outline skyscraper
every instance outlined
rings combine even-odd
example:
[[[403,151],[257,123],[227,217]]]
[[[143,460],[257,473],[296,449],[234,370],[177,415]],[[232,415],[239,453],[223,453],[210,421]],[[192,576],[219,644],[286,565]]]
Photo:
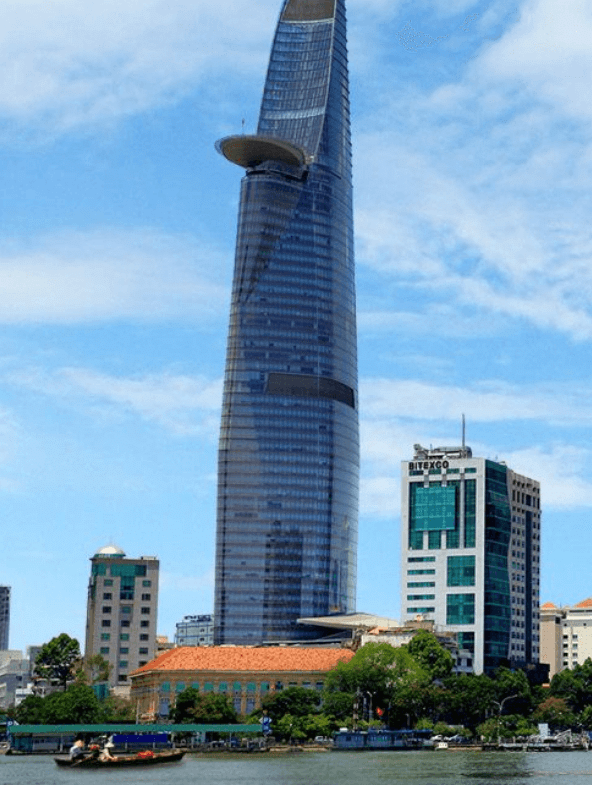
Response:
[[[540,484],[513,471],[503,463],[475,457],[468,447],[425,449],[416,444],[414,460],[402,462],[402,616],[406,621],[420,615],[457,632],[460,646],[472,652],[474,671],[491,672],[504,663],[514,667],[535,666],[540,662],[540,624],[539,601],[540,565]]]
[[[156,632],[159,578],[159,561],[153,556],[143,556],[137,559],[127,558],[125,553],[114,545],[108,545],[97,552],[91,559],[91,571],[88,594],[85,651],[85,660],[99,653],[110,665],[109,686],[126,695],[130,688],[129,673],[151,660],[156,655]]]
[[[296,625],[298,617],[350,612],[355,607],[359,449],[357,403],[357,370],[349,102],[344,0],[284,0],[273,44],[256,135],[224,138],[216,146],[227,159],[247,169],[241,189],[219,452],[215,606],[216,643],[317,638],[318,630]]]
[[[0,586],[0,650],[8,650],[9,646],[10,607],[11,586]]]

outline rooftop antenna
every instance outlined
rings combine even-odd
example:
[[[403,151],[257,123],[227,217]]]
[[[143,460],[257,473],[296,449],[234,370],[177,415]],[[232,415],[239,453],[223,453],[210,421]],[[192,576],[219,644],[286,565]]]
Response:
[[[244,137],[245,129],[245,118],[242,118],[242,134]]]
[[[463,412],[462,417],[462,425],[461,429],[462,439],[462,447],[464,453],[465,447],[465,435],[466,428],[465,419],[465,415]]]

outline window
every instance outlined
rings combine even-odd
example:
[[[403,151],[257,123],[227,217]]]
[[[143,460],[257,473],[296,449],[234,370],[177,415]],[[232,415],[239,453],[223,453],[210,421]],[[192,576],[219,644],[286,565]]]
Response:
[[[103,619],[102,622],[102,627],[110,627],[111,625],[111,620],[107,619]]]
[[[160,691],[163,692],[170,692],[170,683],[168,682],[163,682],[160,687]]]
[[[123,628],[129,628],[131,624],[129,620],[121,620],[120,625]]]
[[[148,641],[149,639],[149,635],[144,633],[139,636],[140,641]]]
[[[111,579],[105,579],[103,583],[105,587],[114,585],[113,584],[113,580]]]
[[[127,606],[127,605],[121,607],[121,613],[124,614],[131,614],[132,612],[132,606]]]
[[[143,654],[146,655],[149,653],[147,647],[140,647],[139,650],[139,654]]]
[[[149,593],[143,593],[141,596],[141,600],[144,601],[148,601],[148,603],[151,599],[151,594]]]
[[[108,655],[110,651],[109,647],[101,647],[100,650],[100,654],[104,655]]]
[[[120,641],[128,641],[130,636],[129,637],[129,633],[123,633],[121,634],[120,635]]]
[[[151,587],[151,580],[143,580],[142,582],[142,586],[145,587]]]
[[[475,586],[475,557],[471,555],[467,556],[450,556],[447,560],[447,586],[451,587],[462,586]]]
[[[125,674],[119,674],[118,679],[119,682],[126,682],[127,680],[127,675]]]
[[[142,607],[141,610],[141,614],[148,615],[146,614],[150,614],[150,608],[148,607]]]
[[[125,647],[120,647],[119,652],[120,655],[124,654],[125,655],[129,654],[129,648]]]
[[[450,625],[455,624],[474,624],[475,620],[475,594],[447,594],[447,614],[446,623]]]
[[[101,637],[101,640],[108,641],[110,640],[110,633],[102,633],[100,637]]]
[[[103,606],[102,609],[102,613],[106,614],[110,614],[112,609],[111,606]]]
[[[125,577],[146,576],[146,565],[114,564],[110,568],[110,573],[112,577]]]
[[[112,593],[103,593],[103,599],[104,601],[108,600],[112,600]]]
[[[140,626],[143,628],[148,627],[150,626],[150,622],[147,620],[143,620],[140,622]]]
[[[128,666],[128,661],[126,660],[120,660],[119,663],[119,667],[122,668],[127,668]]]

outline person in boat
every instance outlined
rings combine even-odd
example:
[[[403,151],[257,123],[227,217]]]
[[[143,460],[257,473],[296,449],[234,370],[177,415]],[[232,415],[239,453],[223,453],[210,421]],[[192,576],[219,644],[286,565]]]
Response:
[[[69,754],[71,760],[74,761],[80,760],[80,759],[84,754],[84,741],[81,739],[77,739],[74,743],[70,749]]]
[[[113,760],[116,758],[110,753],[114,746],[114,745],[110,738],[105,744],[101,752],[99,759],[102,761],[108,761]]]

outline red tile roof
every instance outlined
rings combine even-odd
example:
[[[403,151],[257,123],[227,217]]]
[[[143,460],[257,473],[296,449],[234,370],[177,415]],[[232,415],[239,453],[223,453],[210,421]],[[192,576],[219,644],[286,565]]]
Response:
[[[592,597],[584,600],[572,607],[577,608],[585,609],[588,608],[592,608]]]
[[[550,602],[546,602],[548,603],[544,603],[541,607],[541,609],[554,609],[557,607],[554,603]]]
[[[165,652],[150,662],[135,671],[134,675],[156,671],[292,671],[328,671],[341,661],[348,662],[355,654],[349,649],[338,648],[270,647],[207,646],[205,647],[179,647]]]

